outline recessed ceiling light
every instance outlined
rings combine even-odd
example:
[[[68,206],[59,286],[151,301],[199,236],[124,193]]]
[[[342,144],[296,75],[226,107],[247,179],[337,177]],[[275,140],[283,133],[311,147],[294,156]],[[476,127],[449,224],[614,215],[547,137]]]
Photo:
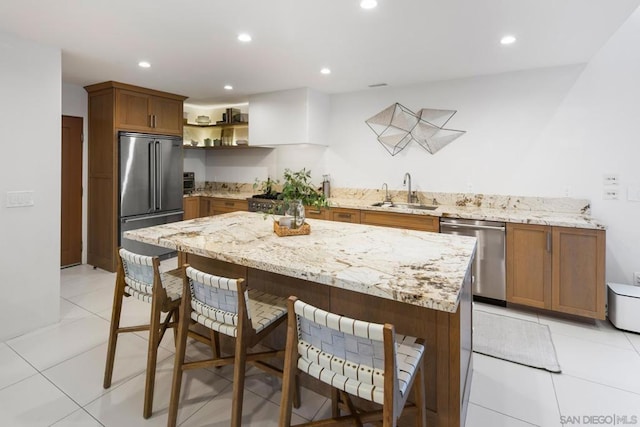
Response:
[[[238,40],[242,42],[249,42],[253,39],[252,38],[249,34],[245,33],[242,33],[238,35]]]
[[[330,69],[325,67],[320,70],[321,73],[326,75],[331,74],[331,70]]]
[[[148,68],[152,65],[148,62],[146,61],[141,61],[138,63],[139,67],[144,68]]]
[[[233,86],[231,85],[225,85],[224,88],[226,90],[232,90],[233,88]]]
[[[375,0],[362,0],[360,3],[361,8],[366,9],[372,9],[376,7],[377,5],[377,1]]]
[[[500,42],[503,45],[508,45],[513,44],[516,40],[516,38],[515,37],[511,35],[508,35],[501,38]]]

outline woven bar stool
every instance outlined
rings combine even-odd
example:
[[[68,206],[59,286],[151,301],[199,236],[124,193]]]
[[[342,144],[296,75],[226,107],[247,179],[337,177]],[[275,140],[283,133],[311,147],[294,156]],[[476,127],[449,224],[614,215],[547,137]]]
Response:
[[[330,313],[291,297],[288,301],[288,317],[287,340],[279,426],[290,426],[291,416],[293,378],[298,370],[302,371],[332,387],[332,418],[303,424],[304,426],[355,425],[381,420],[384,427],[396,426],[398,418],[404,414],[415,413],[415,426],[426,426],[424,376],[422,367],[424,347],[416,338],[396,334],[393,325],[369,323]],[[355,396],[382,405],[382,409],[367,412],[359,411],[354,405],[350,396]],[[406,404],[409,392],[413,387],[415,403]],[[340,416],[341,410],[346,410],[350,415]]]
[[[180,311],[174,370],[168,420],[168,427],[174,427],[176,423],[183,371],[211,366],[222,366],[234,363],[233,395],[231,427],[240,427],[242,423],[242,410],[246,362],[269,373],[282,378],[282,371],[266,362],[276,357],[283,358],[284,350],[249,353],[246,351],[258,343],[286,319],[286,299],[248,288],[244,280],[225,278],[205,273],[185,265],[183,295]],[[216,354],[213,359],[185,362],[186,334],[191,323],[197,323],[213,331],[215,335],[219,333],[235,338],[235,351],[233,356],[223,357]],[[292,395],[294,406],[299,407],[299,392],[296,378],[292,378]]]
[[[103,385],[105,389],[111,386],[118,334],[149,330],[149,336],[143,414],[144,418],[150,418],[152,410],[158,346],[167,328],[175,327],[177,323],[178,310],[182,291],[182,281],[179,269],[164,273],[159,272],[159,258],[140,255],[120,248],[113,304],[104,380]],[[120,327],[123,297],[132,296],[144,302],[151,304],[150,324],[126,327]],[[167,313],[164,322],[161,322],[161,313]]]

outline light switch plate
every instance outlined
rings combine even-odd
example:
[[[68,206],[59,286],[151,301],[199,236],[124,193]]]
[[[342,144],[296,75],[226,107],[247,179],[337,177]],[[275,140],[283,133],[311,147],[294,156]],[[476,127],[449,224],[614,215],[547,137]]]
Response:
[[[34,196],[33,198],[34,191],[9,191],[6,195],[6,207],[10,208],[13,207],[26,207],[34,205]]]
[[[603,190],[603,199],[606,200],[615,200],[619,199],[619,190],[616,188],[607,188]]]

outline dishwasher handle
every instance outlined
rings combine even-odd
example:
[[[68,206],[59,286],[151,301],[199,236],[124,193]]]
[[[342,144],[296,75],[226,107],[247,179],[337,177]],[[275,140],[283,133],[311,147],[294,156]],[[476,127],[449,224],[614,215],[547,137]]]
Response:
[[[442,222],[440,223],[441,227],[451,228],[455,229],[456,228],[477,229],[482,230],[493,230],[505,232],[505,227],[501,227],[481,225],[458,224],[455,224],[446,222]]]

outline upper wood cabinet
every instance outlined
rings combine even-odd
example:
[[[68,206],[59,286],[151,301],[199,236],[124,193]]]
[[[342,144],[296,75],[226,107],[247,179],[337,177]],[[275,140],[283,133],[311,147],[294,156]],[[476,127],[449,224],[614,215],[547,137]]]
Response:
[[[89,86],[85,88],[89,93],[107,92],[114,97],[113,104],[115,109],[114,124],[118,130],[136,131],[149,133],[177,135],[182,136],[183,130],[183,102],[186,97],[116,82],[107,82]]]
[[[115,271],[117,263],[116,250],[119,244],[118,203],[119,188],[118,161],[118,131],[133,131],[158,134],[182,135],[183,100],[187,98],[182,96],[110,81],[84,87],[88,93],[88,192],[87,263],[109,271]]]
[[[117,108],[116,125],[122,129],[165,134],[177,134],[182,135],[183,113],[183,99],[177,99],[140,92],[118,88],[116,91],[116,104]]]
[[[403,214],[401,213],[374,211],[362,210],[360,219],[362,224],[375,225],[390,227],[416,230],[434,232],[439,232],[439,219],[436,217],[424,215]]]
[[[605,319],[605,230],[597,230],[518,224],[507,224],[507,301],[520,304],[581,316],[601,319]]]

